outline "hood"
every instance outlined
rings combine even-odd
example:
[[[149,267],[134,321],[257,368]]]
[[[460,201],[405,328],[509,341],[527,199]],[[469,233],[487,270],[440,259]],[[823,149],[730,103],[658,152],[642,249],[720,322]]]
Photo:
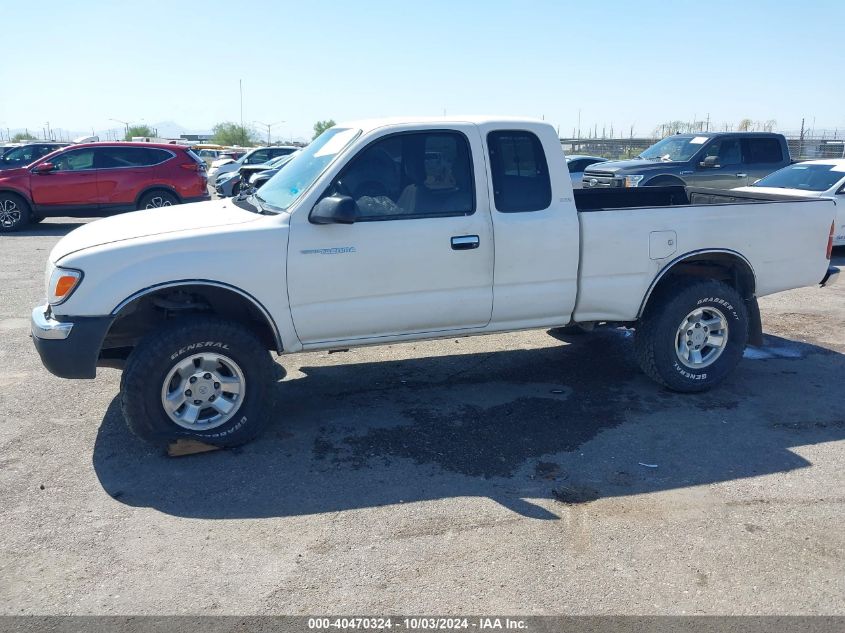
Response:
[[[772,194],[803,197],[823,197],[824,192],[810,191],[798,189],[775,187],[746,186],[733,189],[736,191],[755,193]]]
[[[679,162],[671,161],[656,161],[641,159],[626,160],[608,161],[591,165],[586,168],[585,172],[595,172],[616,173],[620,172],[637,173],[664,170],[684,164]]]
[[[221,159],[217,159],[211,162],[211,168],[218,168],[224,165],[236,162],[234,159],[228,158]]]
[[[133,212],[98,220],[77,228],[60,240],[52,250],[49,257],[51,262],[56,263],[67,255],[85,249],[111,243],[162,234],[232,225],[255,221],[263,216],[237,207],[230,200],[224,199]]]
[[[0,179],[17,177],[28,174],[28,169],[24,166],[16,166],[12,165],[8,166],[4,166],[0,165]]]

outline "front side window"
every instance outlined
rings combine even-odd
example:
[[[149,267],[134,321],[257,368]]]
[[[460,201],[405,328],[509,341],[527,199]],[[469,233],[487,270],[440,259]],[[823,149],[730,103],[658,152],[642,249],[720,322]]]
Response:
[[[326,193],[351,196],[357,203],[357,221],[406,219],[468,215],[474,213],[474,189],[472,165],[468,143],[463,134],[451,131],[432,131],[427,132],[395,134],[371,144],[354,157],[329,188]]]
[[[568,170],[572,173],[576,173],[584,171],[587,165],[587,161],[583,159],[576,159],[574,160],[568,161]]]
[[[547,209],[551,203],[551,183],[545,155],[540,140],[533,133],[525,131],[501,131],[488,133],[488,144],[496,210],[503,212],[523,212]]]
[[[276,158],[287,155],[295,151],[293,148],[274,148],[270,150],[269,158]]]
[[[270,155],[270,150],[256,150],[255,152],[251,153],[248,157],[245,162],[247,164],[260,164],[265,162],[269,159]]]
[[[715,157],[717,165],[724,166],[737,165],[742,162],[742,156],[739,138],[723,138],[715,141],[706,148],[702,161],[709,157]]]
[[[79,150],[71,151],[56,156],[50,161],[54,166],[54,171],[76,171],[93,169],[95,152],[94,149],[83,149]]]

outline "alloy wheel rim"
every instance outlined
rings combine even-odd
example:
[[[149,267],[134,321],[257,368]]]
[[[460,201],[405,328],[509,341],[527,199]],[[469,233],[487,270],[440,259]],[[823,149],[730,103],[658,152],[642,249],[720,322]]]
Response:
[[[13,200],[5,200],[0,203],[0,225],[5,228],[11,228],[18,224],[21,218],[21,210]]]
[[[148,209],[159,208],[163,207],[172,206],[170,201],[161,196],[155,196],[148,202],[145,208]]]
[[[169,419],[180,427],[194,431],[201,431],[213,429],[228,422],[237,414],[245,395],[245,380],[243,372],[236,362],[227,356],[214,353],[198,353],[180,360],[171,368],[164,381],[161,392],[161,404]]]
[[[728,343],[729,331],[727,318],[720,310],[714,307],[705,307],[693,310],[683,319],[677,330],[675,340],[676,356],[681,363],[688,368],[698,370],[713,364],[723,353]]]

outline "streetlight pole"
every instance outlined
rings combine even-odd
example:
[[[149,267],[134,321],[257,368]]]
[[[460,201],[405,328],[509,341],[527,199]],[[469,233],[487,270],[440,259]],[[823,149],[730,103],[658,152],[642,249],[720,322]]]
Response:
[[[254,123],[261,125],[267,128],[267,145],[269,146],[271,143],[271,128],[276,125],[286,123],[286,121],[279,121],[271,123],[265,123],[258,121],[254,121]]]
[[[125,136],[128,136],[129,130],[129,122],[116,119],[112,118],[108,120],[124,124],[125,128]]]

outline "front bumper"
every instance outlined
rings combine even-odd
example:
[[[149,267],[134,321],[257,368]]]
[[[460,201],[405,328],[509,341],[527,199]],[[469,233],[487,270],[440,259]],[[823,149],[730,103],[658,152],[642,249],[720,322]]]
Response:
[[[830,266],[827,272],[824,277],[820,283],[820,287],[829,287],[834,285],[838,282],[838,278],[840,273],[840,269],[834,266]]]
[[[31,331],[33,342],[46,369],[55,375],[64,378],[95,378],[97,362],[103,341],[115,317],[109,316],[65,318],[54,318],[48,304],[34,308],[31,315]]]

